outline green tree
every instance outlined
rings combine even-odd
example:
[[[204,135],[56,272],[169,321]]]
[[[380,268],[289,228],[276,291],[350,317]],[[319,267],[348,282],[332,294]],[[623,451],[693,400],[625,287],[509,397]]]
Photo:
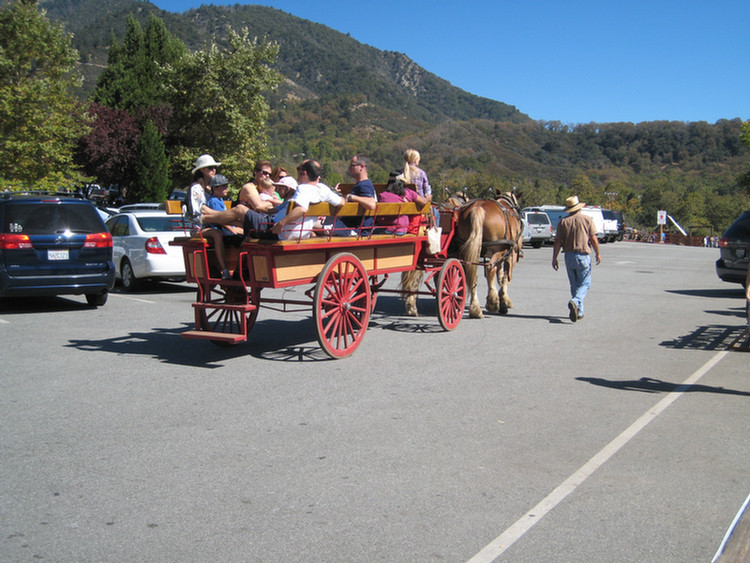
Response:
[[[62,26],[51,23],[37,5],[36,0],[13,0],[0,10],[0,178],[11,184],[20,184],[26,187],[50,187],[60,183],[74,183],[82,179],[74,164],[73,157],[77,139],[88,131],[86,114],[73,95],[74,89],[81,84],[80,76],[74,69],[79,54],[71,46],[71,36],[63,30]]]
[[[750,120],[743,123],[741,127],[741,139],[744,145],[750,147]],[[744,188],[750,196],[750,172],[746,172],[738,178],[738,184]]]
[[[107,66],[99,77],[93,95],[93,101],[111,108],[124,109],[136,117],[147,108],[165,104],[162,85],[164,77],[163,68],[180,60],[187,52],[184,43],[169,33],[161,19],[151,14],[145,33],[136,19],[130,16],[128,20],[128,29],[121,44],[114,37],[108,53]]]
[[[166,152],[161,136],[151,120],[145,122],[143,131],[140,137],[137,160],[135,166],[137,177],[135,182],[128,191],[128,199],[135,202],[142,201],[160,202],[167,198],[170,185]]]
[[[228,48],[222,49],[213,44],[207,49],[188,54],[170,68],[169,78],[166,82],[167,97],[173,108],[169,143],[173,148],[173,164],[177,173],[183,175],[198,154],[209,153],[223,162],[225,171],[241,180],[251,178],[254,161],[266,155],[266,122],[269,110],[264,93],[275,88],[280,80],[280,75],[271,67],[278,53],[278,44],[249,38],[247,28],[239,34],[229,29],[228,34]]]

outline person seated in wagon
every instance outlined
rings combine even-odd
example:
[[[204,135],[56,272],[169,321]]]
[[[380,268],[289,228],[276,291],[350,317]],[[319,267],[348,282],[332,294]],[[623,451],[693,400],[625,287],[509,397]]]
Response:
[[[351,158],[348,170],[349,176],[356,182],[346,197],[346,201],[357,203],[365,210],[372,211],[376,209],[377,197],[375,188],[368,174],[370,163],[369,159],[362,155],[355,155]],[[373,224],[373,217],[349,216],[335,219],[332,232],[334,236],[347,236],[368,235]]]
[[[379,201],[385,203],[394,203],[415,202],[420,209],[429,203],[430,199],[419,195],[416,191],[406,187],[404,180],[404,176],[398,171],[391,173],[388,183],[385,190],[379,194]],[[414,234],[418,233],[422,218],[421,214],[411,217],[404,215],[399,215],[397,216],[380,216],[376,218],[376,223],[377,227],[374,233],[382,233],[400,235],[408,233]]]
[[[321,171],[320,164],[313,160],[304,160],[298,168],[298,185],[291,198],[273,214],[266,214],[251,210],[246,213],[243,224],[245,236],[267,238],[269,232],[277,236],[280,240],[301,239],[309,238],[312,234],[317,217],[305,215],[311,204],[322,203],[328,203],[336,207],[344,206],[345,201],[342,196],[320,181]],[[294,203],[290,211],[290,202]]]

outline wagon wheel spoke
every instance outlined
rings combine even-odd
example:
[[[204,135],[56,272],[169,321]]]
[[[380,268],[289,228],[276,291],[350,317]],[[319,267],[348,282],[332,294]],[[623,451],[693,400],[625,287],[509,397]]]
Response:
[[[459,261],[455,259],[449,259],[444,264],[439,273],[437,283],[437,309],[439,321],[445,330],[454,330],[460,322],[463,315],[466,297],[466,288],[465,273]]]
[[[348,253],[342,253],[331,258],[326,264],[318,278],[315,294],[313,311],[320,345],[333,359],[347,356],[353,352],[362,340],[368,324],[371,307],[370,302],[369,286],[365,269],[357,257]]]
[[[247,334],[254,324],[258,313],[257,308],[248,312],[232,309],[213,309],[209,307],[198,310],[196,316],[196,328],[202,331],[229,334]],[[248,293],[244,287],[215,285],[211,284],[199,289],[197,298],[199,302],[218,305],[226,304],[235,305],[243,305],[250,302],[258,306],[260,290],[253,290],[252,299],[248,299]],[[223,340],[211,340],[215,344],[222,346],[233,345]]]

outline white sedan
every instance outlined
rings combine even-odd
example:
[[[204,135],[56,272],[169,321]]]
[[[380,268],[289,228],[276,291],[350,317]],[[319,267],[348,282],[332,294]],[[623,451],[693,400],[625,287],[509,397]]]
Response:
[[[113,260],[116,267],[116,277],[121,280],[123,288],[127,291],[135,291],[143,280],[150,279],[181,281],[185,280],[185,267],[181,247],[172,247],[168,244],[176,237],[189,235],[190,228],[181,215],[169,215],[163,210],[135,210],[118,213],[106,220],[106,225],[113,238]]]

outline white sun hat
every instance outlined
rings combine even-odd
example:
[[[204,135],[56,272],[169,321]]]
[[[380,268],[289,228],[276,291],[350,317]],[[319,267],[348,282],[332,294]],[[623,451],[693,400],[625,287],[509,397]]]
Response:
[[[193,174],[200,169],[213,166],[220,166],[221,164],[220,162],[216,162],[210,154],[205,154],[200,156],[196,159],[194,167],[192,170],[192,174]]]

